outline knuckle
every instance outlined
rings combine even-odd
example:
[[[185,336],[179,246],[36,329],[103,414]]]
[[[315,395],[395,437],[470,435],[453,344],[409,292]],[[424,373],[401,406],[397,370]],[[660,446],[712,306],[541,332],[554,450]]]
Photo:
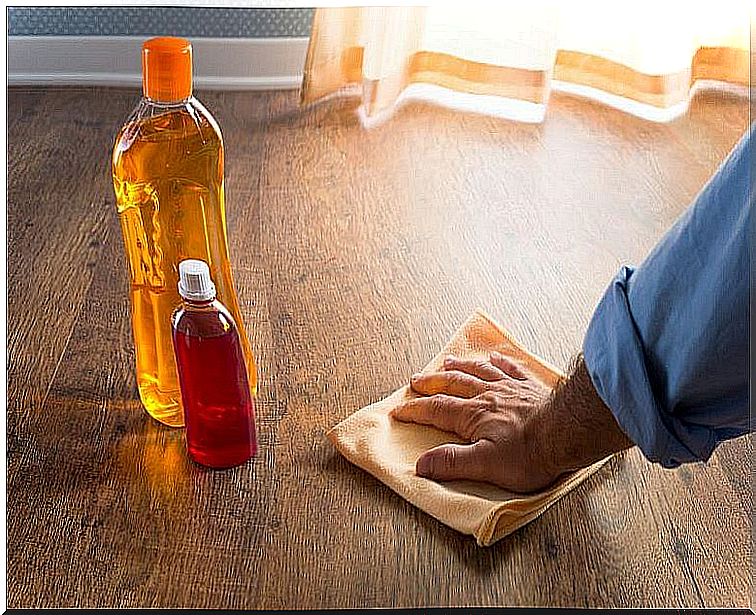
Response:
[[[495,390],[487,389],[480,394],[477,399],[481,404],[483,408],[487,410],[491,410],[495,407],[497,400],[497,394]]]
[[[475,360],[473,364],[476,369],[480,371],[491,371],[492,365],[488,361],[481,359],[477,359],[479,360]]]
[[[530,377],[530,373],[524,366],[517,362],[513,361],[511,365],[511,370],[513,377],[521,379],[526,379]]]
[[[459,389],[466,388],[468,380],[465,374],[461,372],[455,372],[450,375],[449,380],[449,384],[453,386],[455,389]]]
[[[431,412],[437,415],[443,412],[447,406],[446,396],[442,394],[435,394],[429,398],[429,405]]]
[[[440,458],[441,463],[445,469],[450,470],[455,470],[459,459],[457,454],[455,448],[450,446],[443,449]]]

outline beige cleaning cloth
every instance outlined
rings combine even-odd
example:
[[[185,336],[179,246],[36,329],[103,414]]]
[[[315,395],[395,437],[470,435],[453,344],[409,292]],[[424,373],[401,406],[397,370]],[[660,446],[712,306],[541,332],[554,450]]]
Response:
[[[330,430],[326,435],[348,460],[376,477],[412,504],[459,532],[474,536],[480,546],[488,546],[534,519],[568,492],[600,468],[608,458],[564,477],[551,487],[539,493],[525,495],[513,493],[490,484],[472,481],[437,482],[417,476],[415,472],[416,459],[424,452],[436,446],[450,442],[463,443],[456,435],[432,427],[402,422],[389,418],[388,413],[401,402],[418,396],[407,385],[385,398],[356,412]],[[440,371],[445,355],[452,354],[461,358],[488,360],[493,350],[520,362],[551,386],[556,384],[561,375],[557,369],[527,351],[487,315],[479,311],[466,322],[442,351],[424,368],[423,373]]]

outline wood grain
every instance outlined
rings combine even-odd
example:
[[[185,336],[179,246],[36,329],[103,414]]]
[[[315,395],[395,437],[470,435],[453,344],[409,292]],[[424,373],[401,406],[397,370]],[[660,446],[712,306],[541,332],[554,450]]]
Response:
[[[717,93],[698,93],[687,116],[668,124],[652,124],[580,98],[553,94],[544,124],[528,125],[408,103],[387,123],[367,131],[359,125],[355,101],[337,99],[303,111],[295,93],[199,93],[224,130],[229,237],[237,289],[261,375],[257,404],[260,453],[254,462],[230,471],[208,472],[186,460],[182,431],[161,427],[142,411],[137,398],[123,250],[109,175],[109,149],[116,130],[137,99],[124,90],[10,88],[8,112],[8,606],[259,608],[466,605],[642,606],[747,606],[752,598],[750,564],[752,437],[728,442],[708,462],[667,471],[647,463],[637,449],[619,457],[536,521],[486,550],[420,512],[336,454],[323,433],[346,415],[394,390],[431,358],[476,306],[487,310],[535,352],[563,368],[579,347],[593,308],[621,263],[638,263],[693,198],[748,125],[748,101]]]

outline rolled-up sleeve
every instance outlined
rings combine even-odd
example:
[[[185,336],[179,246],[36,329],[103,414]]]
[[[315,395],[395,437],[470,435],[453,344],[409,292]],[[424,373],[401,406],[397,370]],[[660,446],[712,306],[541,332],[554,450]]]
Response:
[[[754,430],[749,411],[749,302],[751,215],[754,200],[750,148],[753,126],[689,207],[638,268],[622,267],[596,307],[583,344],[584,360],[598,394],[613,413],[621,428],[640,448],[648,459],[669,468],[688,462],[708,459],[719,442]]]

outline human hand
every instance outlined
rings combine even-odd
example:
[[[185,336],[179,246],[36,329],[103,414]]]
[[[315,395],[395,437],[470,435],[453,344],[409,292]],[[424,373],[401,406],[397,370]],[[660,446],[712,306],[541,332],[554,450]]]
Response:
[[[440,372],[412,377],[411,387],[423,397],[408,401],[393,410],[390,415],[397,420],[434,426],[457,434],[470,444],[445,444],[430,450],[419,457],[416,464],[417,475],[436,480],[453,480],[464,479],[488,482],[512,491],[526,493],[544,489],[565,473],[585,467],[611,454],[633,446],[633,442],[623,433],[610,410],[603,402],[594,387],[582,356],[577,356],[567,378],[561,380],[553,390],[520,364],[494,352],[488,361],[472,361],[449,357]]]
[[[424,397],[408,401],[394,409],[391,414],[397,420],[429,425],[457,434],[471,444],[446,444],[428,451],[417,460],[416,471],[418,475],[437,480],[467,479],[489,482],[512,491],[529,492],[545,488],[557,478],[558,472],[550,466],[551,456],[538,437],[536,417],[545,409],[551,388],[523,366],[497,353],[493,353],[488,361],[475,361],[449,357],[444,362],[442,371],[411,377],[411,388]]]

